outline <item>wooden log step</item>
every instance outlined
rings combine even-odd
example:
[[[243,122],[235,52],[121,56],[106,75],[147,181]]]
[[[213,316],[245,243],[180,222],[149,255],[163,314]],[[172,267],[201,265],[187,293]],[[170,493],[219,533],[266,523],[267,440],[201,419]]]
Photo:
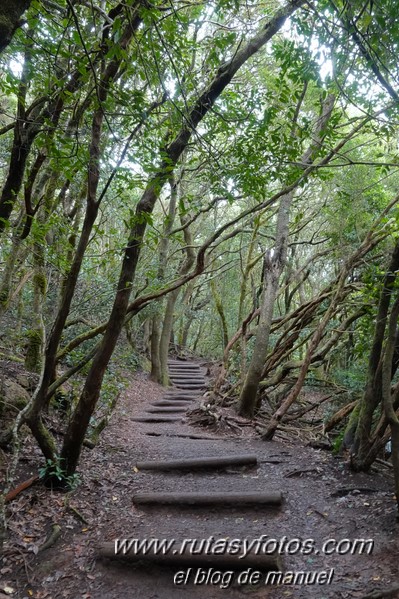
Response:
[[[206,380],[203,378],[197,377],[199,378],[191,377],[184,378],[178,377],[170,377],[172,384],[180,383],[184,384],[188,383],[205,384],[206,384]]]
[[[170,378],[174,380],[178,379],[181,380],[205,381],[205,379],[202,375],[182,374],[174,374],[170,375]]]
[[[204,378],[204,375],[200,372],[172,372],[171,371],[170,376],[175,377],[190,378],[188,377],[197,378]]]
[[[178,407],[187,406],[187,407],[191,404],[192,400],[191,399],[189,400],[181,399],[177,401],[169,400],[163,400],[157,401],[151,404],[151,407]]]
[[[162,407],[148,408],[145,413],[158,414],[177,413],[182,412],[186,412],[188,408],[185,406],[180,406],[180,405],[176,407],[172,406],[173,407]]]
[[[187,360],[175,359],[171,358],[167,360],[168,365],[169,364],[173,364],[186,365],[197,366],[198,364],[198,363],[191,361]]]
[[[183,366],[179,366],[169,365],[168,368],[169,372],[201,372],[201,370],[199,367]]]
[[[175,386],[179,389],[199,390],[204,389],[206,385],[205,384],[191,383],[184,383],[178,382],[180,383],[175,383]]]
[[[144,416],[146,417],[141,417],[131,418],[131,420],[135,422],[152,423],[160,423],[164,422],[167,423],[179,422],[181,421],[181,417],[175,416],[177,417],[169,416]]]
[[[173,396],[166,398],[161,401],[168,401],[168,402],[172,401],[178,403],[182,405],[187,405],[193,403],[194,400],[199,398],[197,393],[196,394],[189,397],[183,396]]]
[[[197,370],[190,371],[186,370],[185,371],[179,370],[169,370],[169,375],[172,376],[202,376],[203,378],[204,374],[201,371]]]
[[[102,558],[130,562],[142,562],[152,564],[157,564],[176,568],[187,567],[197,568],[202,567],[214,567],[220,570],[244,571],[249,568],[262,572],[271,571],[283,571],[281,556],[277,553],[269,553],[258,551],[254,547],[250,548],[242,546],[242,550],[229,552],[227,539],[226,544],[226,551],[212,553],[212,545],[206,550],[193,553],[191,545],[186,545],[182,542],[175,541],[171,543],[171,550],[163,552],[152,549],[144,551],[132,544],[130,551],[127,544],[124,549],[114,541],[100,544],[97,549],[97,555]],[[193,578],[195,574],[195,569],[191,573]],[[206,544],[208,540],[206,538],[204,542]]]
[[[163,433],[157,432],[146,432],[145,435],[152,437],[182,438],[186,439],[210,441],[228,441],[231,440],[227,437],[212,437],[208,435],[207,436],[203,435],[190,434],[174,433],[169,433],[164,431]]]
[[[163,397],[166,398],[170,398],[171,396],[176,397],[174,396],[179,396],[183,397],[183,396],[192,398],[197,396],[197,394],[195,390],[183,390],[177,389],[174,387],[170,387],[170,390],[166,392],[165,393]]]
[[[195,379],[191,378],[187,379],[175,378],[171,378],[172,381],[174,385],[179,384],[189,384],[206,385],[206,381],[203,379]]]
[[[183,390],[175,389],[177,390],[173,393],[169,393],[166,395],[164,395],[164,399],[182,400],[186,401],[188,400],[192,400],[198,397],[198,393],[197,393],[194,388],[194,392],[190,391],[191,392],[184,392]]]
[[[194,371],[184,371],[178,370],[180,371],[170,370],[169,372],[169,376],[181,376],[185,377],[192,376],[198,376],[204,377],[204,374],[198,370]]]
[[[216,492],[201,493],[195,492],[156,492],[154,493],[140,493],[133,495],[133,503],[141,505],[174,505],[178,506],[187,505],[202,507],[203,506],[232,506],[236,507],[244,505],[261,506],[280,506],[282,503],[282,492],[230,492],[232,493]]]
[[[136,467],[140,470],[174,470],[189,469],[191,470],[203,468],[214,468],[219,469],[234,466],[253,466],[257,465],[257,457],[254,455],[250,455],[234,455],[222,457],[205,457],[195,458],[177,459],[157,461],[151,461],[137,462]]]
[[[207,382],[203,381],[189,380],[185,380],[177,379],[179,380],[174,380],[173,383],[175,386],[178,385],[196,386],[205,386]]]
[[[196,398],[198,397],[198,393],[188,394],[177,394],[176,392],[176,394],[165,396],[164,400],[183,401],[191,401]]]
[[[188,366],[172,365],[168,365],[168,370],[170,371],[189,372],[200,372],[201,370],[199,367],[195,366]]]

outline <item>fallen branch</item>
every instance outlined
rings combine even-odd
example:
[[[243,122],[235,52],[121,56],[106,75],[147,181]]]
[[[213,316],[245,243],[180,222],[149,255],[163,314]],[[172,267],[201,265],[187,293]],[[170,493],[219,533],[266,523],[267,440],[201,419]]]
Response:
[[[357,404],[357,400],[353,401],[350,404],[346,405],[333,415],[323,427],[323,432],[326,433],[330,431],[336,427],[343,419],[351,413]]]
[[[30,487],[34,484],[39,480],[39,477],[40,476],[36,475],[21,483],[14,489],[8,492],[5,497],[5,503],[7,503],[11,501],[17,497],[21,492]]]

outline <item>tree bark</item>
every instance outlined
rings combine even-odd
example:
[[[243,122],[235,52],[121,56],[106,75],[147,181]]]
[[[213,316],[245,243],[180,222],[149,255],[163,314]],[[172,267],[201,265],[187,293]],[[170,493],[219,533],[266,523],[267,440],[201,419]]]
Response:
[[[157,311],[152,320],[151,349],[151,369],[150,378],[156,382],[167,386],[169,382],[167,370],[164,366],[161,354],[161,343],[163,322],[161,316],[161,311],[163,303],[163,298],[157,302]],[[177,197],[177,185],[174,177],[172,175],[169,180],[170,186],[170,198],[169,202],[168,213],[165,219],[162,237],[159,246],[159,254],[158,277],[160,283],[164,283],[168,259],[169,236],[174,224],[176,211]]]
[[[22,24],[21,18],[23,14],[30,6],[31,0],[3,0],[0,5],[0,54],[9,45],[15,32]]]
[[[170,293],[167,300],[159,348],[159,353],[161,366],[162,380],[162,384],[169,384],[168,360],[169,348],[173,329],[174,317],[174,310],[181,288],[179,287]],[[184,252],[186,256],[181,265],[179,272],[179,277],[183,277],[188,274],[195,262],[195,253],[193,249],[193,240],[190,227],[184,227],[184,237],[185,245]],[[182,214],[180,218],[183,227],[188,221],[188,216]],[[180,200],[184,203],[183,199]]]
[[[368,470],[371,464],[367,458],[371,447],[371,435],[373,418],[375,411],[382,400],[382,353],[384,338],[392,292],[396,277],[396,272],[399,268],[399,242],[397,242],[393,251],[388,269],[383,282],[376,318],[373,341],[369,357],[367,380],[364,394],[346,432],[346,444],[352,452],[352,467],[356,470]]]
[[[394,477],[394,488],[396,499],[398,512],[399,514],[399,419],[394,407],[391,388],[392,372],[392,366],[394,355],[396,342],[397,326],[399,315],[399,293],[397,293],[396,299],[392,307],[388,325],[388,331],[387,340],[385,346],[385,353],[382,366],[382,397],[384,412],[389,423],[391,432],[392,454],[392,461]]]
[[[257,329],[252,357],[241,392],[239,402],[239,412],[241,416],[252,418],[256,407],[258,391],[269,346],[269,339],[275,303],[277,295],[280,277],[282,273],[286,262],[289,232],[290,211],[294,195],[293,190],[281,198],[278,212],[275,237],[276,241],[274,249],[265,255],[264,272],[264,284],[261,297],[259,321]],[[322,111],[317,123],[311,144],[302,156],[301,163],[308,164],[314,161],[316,151],[320,149],[325,129],[330,118],[335,100],[335,96],[329,95],[322,107]],[[298,110],[303,98],[303,96],[298,105]]]

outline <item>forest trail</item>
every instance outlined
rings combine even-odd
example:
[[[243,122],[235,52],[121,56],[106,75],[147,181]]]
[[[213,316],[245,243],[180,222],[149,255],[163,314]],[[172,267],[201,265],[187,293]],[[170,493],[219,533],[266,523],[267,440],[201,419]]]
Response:
[[[61,526],[62,535],[55,545],[36,556],[29,553],[17,570],[18,558],[9,557],[5,562],[7,584],[14,589],[13,597],[91,599],[173,599],[187,596],[216,598],[223,597],[244,598],[248,593],[255,598],[360,598],[374,588],[386,588],[396,583],[398,540],[393,529],[394,505],[387,476],[348,473],[342,462],[327,452],[277,440],[267,444],[247,432],[240,437],[194,429],[180,410],[198,406],[205,383],[205,370],[198,362],[184,365],[170,364],[174,386],[166,391],[139,374],[122,398],[98,446],[92,451],[85,450],[82,465],[82,483],[68,498],[58,493],[51,494],[39,487],[33,487],[11,504],[15,515],[10,520],[11,532],[23,530],[24,539],[34,538],[33,522],[48,529],[55,521]],[[264,576],[258,586],[238,585],[235,577],[220,578],[213,568],[213,583],[201,584],[201,576],[194,582],[198,569],[193,567],[188,584],[174,585],[174,575],[183,568],[126,563],[98,558],[98,546],[115,538],[174,540],[192,539],[194,543],[214,539],[238,539],[250,542],[266,538],[284,542],[292,554],[282,556],[284,571],[327,571],[332,578],[332,585],[265,587]],[[284,499],[283,507],[229,506],[210,507],[137,505],[131,500],[138,492],[261,493],[267,491],[282,491]],[[258,466],[230,467],[215,471],[140,471],[134,465],[141,461],[237,455],[256,454]],[[374,539],[372,555],[324,555],[320,548],[327,539],[360,539]],[[307,555],[293,551],[301,539],[314,539],[317,552]],[[31,504],[32,522],[18,522],[18,509]],[[78,522],[77,513],[86,521]],[[26,585],[26,573],[31,581]]]

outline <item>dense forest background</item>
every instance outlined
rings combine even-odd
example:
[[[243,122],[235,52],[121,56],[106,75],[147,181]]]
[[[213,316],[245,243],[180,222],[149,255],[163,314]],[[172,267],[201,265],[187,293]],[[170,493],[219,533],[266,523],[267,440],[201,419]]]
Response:
[[[263,439],[272,439],[279,426],[301,412],[294,406],[305,384],[328,384],[332,391],[325,418],[325,432],[337,430],[336,444],[349,450],[352,468],[367,471],[391,437],[394,469],[399,470],[399,384],[395,376],[399,362],[398,295],[399,250],[398,61],[399,27],[396,2],[323,0],[241,2],[237,0],[149,2],[93,0],[29,0],[2,4],[0,11],[0,276],[1,360],[21,365],[30,373],[28,393],[12,395],[5,383],[0,390],[1,446],[15,456],[8,476],[11,483],[21,441],[28,427],[40,447],[53,481],[72,482],[85,436],[98,434],[117,399],[119,380],[108,367],[114,353],[131,369],[148,368],[152,380],[168,385],[167,353],[202,355],[221,364],[209,401],[215,406],[233,400],[241,417],[264,413]],[[51,429],[49,415],[56,409],[62,424],[62,443]]]

